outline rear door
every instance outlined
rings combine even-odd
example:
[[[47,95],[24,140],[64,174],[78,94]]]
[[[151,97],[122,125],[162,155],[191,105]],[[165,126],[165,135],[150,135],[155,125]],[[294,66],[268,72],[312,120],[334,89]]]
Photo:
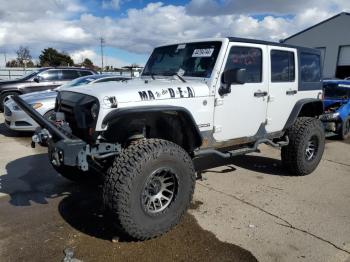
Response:
[[[273,46],[269,46],[269,63],[270,75],[268,80],[269,86],[269,96],[267,110],[267,122],[266,129],[268,133],[280,131],[283,129],[291,113],[294,106],[298,99],[298,70],[296,70],[297,66],[297,49]]]
[[[223,141],[238,138],[251,137],[257,134],[260,128],[264,126],[266,120],[266,116],[268,89],[268,75],[267,68],[268,64],[266,58],[268,50],[266,45],[243,43],[230,43],[228,49],[225,60],[224,71],[231,69],[236,69],[245,68],[247,77],[245,84],[231,84],[231,93],[222,96],[218,93],[219,85],[216,90],[216,102],[214,116],[214,138],[218,141]],[[224,85],[221,80],[220,85]]]

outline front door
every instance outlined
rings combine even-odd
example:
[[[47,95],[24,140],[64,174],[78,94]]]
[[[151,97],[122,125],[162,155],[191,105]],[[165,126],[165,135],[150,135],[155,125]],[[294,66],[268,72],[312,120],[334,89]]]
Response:
[[[230,43],[226,58],[224,67],[224,71],[230,69],[238,69],[242,68],[246,69],[246,83],[242,84],[232,84],[230,93],[220,97],[218,92],[220,85],[223,85],[222,80],[216,89],[216,103],[214,115],[214,137],[216,141],[223,141],[238,138],[251,137],[257,134],[259,130],[264,129],[266,122],[266,116],[268,93],[268,75],[267,46],[256,44]]]
[[[62,79],[62,74],[61,70],[55,69],[51,69],[42,72],[37,75],[37,77],[39,80],[39,82],[32,81],[31,86],[27,88],[28,92],[45,91],[43,90],[53,89],[63,84]]]

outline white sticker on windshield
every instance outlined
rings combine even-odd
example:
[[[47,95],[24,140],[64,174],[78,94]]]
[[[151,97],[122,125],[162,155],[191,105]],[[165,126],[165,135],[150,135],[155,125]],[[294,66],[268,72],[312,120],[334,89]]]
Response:
[[[209,48],[205,49],[195,49],[192,55],[192,57],[211,57],[213,53],[214,49],[215,48]]]
[[[186,44],[181,44],[177,46],[177,49],[184,49],[186,46]]]

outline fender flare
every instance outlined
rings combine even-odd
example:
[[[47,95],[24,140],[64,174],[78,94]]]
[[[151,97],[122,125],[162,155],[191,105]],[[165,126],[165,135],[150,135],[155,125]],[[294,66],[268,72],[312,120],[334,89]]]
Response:
[[[286,130],[293,125],[296,120],[299,116],[306,116],[313,117],[322,115],[324,111],[324,107],[323,102],[321,99],[311,98],[305,98],[307,99],[302,99],[296,102],[292,111],[285,125],[283,130]],[[303,111],[303,109],[307,109],[305,108],[309,107],[311,111]]]
[[[168,115],[177,117],[181,121],[183,126],[186,130],[185,131],[190,133],[193,136],[191,140],[191,148],[199,148],[202,144],[202,137],[199,129],[192,115],[186,108],[175,106],[155,106],[146,106],[115,109],[116,110],[112,111],[105,116],[102,122],[102,127],[104,128],[111,125],[116,125],[120,122],[125,121],[128,117],[128,119],[132,119],[134,117],[142,119],[153,119],[161,116],[162,115]]]

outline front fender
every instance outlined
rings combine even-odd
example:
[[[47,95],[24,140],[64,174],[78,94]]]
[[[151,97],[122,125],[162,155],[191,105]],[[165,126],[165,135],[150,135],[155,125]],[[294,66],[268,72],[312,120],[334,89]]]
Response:
[[[180,145],[190,150],[200,147],[202,143],[202,137],[198,127],[191,113],[186,109],[182,107],[172,106],[141,106],[143,107],[117,109],[107,114],[102,122],[102,128],[107,127],[106,134],[110,136],[112,132],[115,136],[119,135],[118,139],[123,140],[127,139],[125,136],[131,134],[127,132],[140,131],[139,128],[150,127],[154,130],[151,130],[150,137],[155,138],[160,134],[162,139],[171,133],[173,137],[177,135],[175,134],[180,132],[183,140],[186,140],[186,145]]]

